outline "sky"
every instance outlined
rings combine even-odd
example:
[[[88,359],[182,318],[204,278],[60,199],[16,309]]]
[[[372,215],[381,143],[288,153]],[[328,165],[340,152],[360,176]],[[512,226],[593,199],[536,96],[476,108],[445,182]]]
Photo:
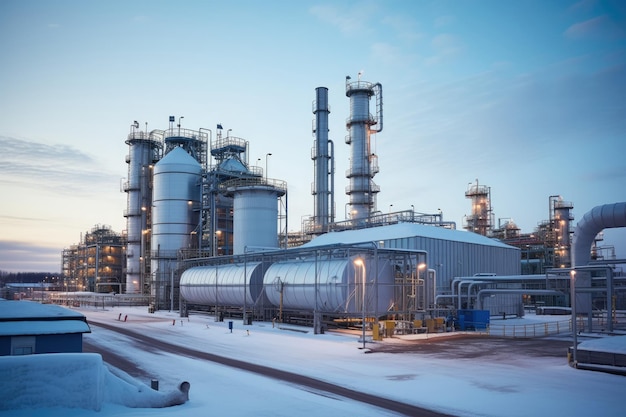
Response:
[[[530,415],[585,417],[590,415],[623,416],[624,376],[575,369],[567,365],[567,356],[538,358],[507,354],[496,357],[444,358],[437,354],[415,353],[364,353],[356,335],[332,333],[313,335],[310,328],[297,328],[306,332],[287,331],[260,321],[244,328],[240,320],[234,320],[232,333],[228,329],[228,321],[216,322],[212,316],[192,315],[179,326],[177,312],[157,311],[154,315],[142,308],[84,308],[79,310],[91,321],[103,322],[146,334],[173,344],[317,378],[347,388],[463,417],[490,416],[524,417]],[[20,367],[20,378],[0,378],[0,405],[0,416],[22,417],[38,415],[70,417],[147,416],[172,417],[196,415],[263,416],[331,416],[357,415],[366,417],[399,415],[332,394],[316,391],[213,363],[151,349],[143,350],[122,334],[91,325],[92,333],[85,334],[84,338],[126,358],[159,382],[159,391],[168,396],[184,381],[190,382],[189,401],[180,406],[165,408],[128,408],[125,404],[147,405],[164,403],[162,399],[150,392],[146,378],[133,379],[115,370],[111,372],[102,369],[90,354],[81,359],[79,353],[69,356],[54,354],[35,359],[30,367]],[[626,335],[581,340],[580,348],[622,353],[626,352]],[[90,387],[90,372],[106,374],[99,402],[96,388],[81,395],[59,395],[59,392],[77,392],[78,386]],[[508,326],[536,325],[547,320],[568,320],[563,316],[528,316],[505,321]],[[25,357],[0,357],[0,374],[11,371]],[[99,412],[88,409],[94,404],[102,406]],[[23,387],[15,398],[11,394],[16,387]],[[127,316],[127,321],[116,321],[119,314]],[[399,339],[384,339],[384,343],[398,343]]]
[[[559,195],[574,204],[574,223],[595,206],[626,200],[626,6],[621,0],[543,1],[341,1],[149,1],[7,0],[0,2],[0,147],[0,270],[55,272],[61,270],[61,250],[81,241],[81,235],[96,225],[108,225],[120,233],[125,227],[126,196],[119,187],[128,174],[126,138],[134,121],[143,129],[166,129],[171,114],[187,129],[214,128],[218,124],[250,143],[250,162],[265,169],[269,177],[288,182],[289,231],[300,231],[302,219],[313,215],[312,107],[316,86],[329,88],[329,138],[335,142],[336,221],[346,219],[345,171],[349,168],[349,148],[344,141],[350,101],[345,95],[345,77],[363,71],[362,80],[382,84],[384,127],[371,141],[381,170],[373,180],[380,188],[377,209],[383,212],[411,209],[429,214],[440,211],[461,230],[464,215],[471,214],[471,203],[463,194],[474,181],[490,187],[495,219],[511,219],[527,234],[548,217],[548,196]],[[618,257],[626,258],[626,231],[606,229],[604,244],[616,246]]]

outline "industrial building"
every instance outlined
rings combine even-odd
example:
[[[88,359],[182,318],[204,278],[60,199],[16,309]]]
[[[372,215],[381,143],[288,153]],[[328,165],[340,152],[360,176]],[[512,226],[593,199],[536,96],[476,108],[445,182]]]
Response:
[[[249,163],[249,141],[233,136],[218,123],[217,128],[192,130],[181,127],[182,117],[171,116],[167,130],[140,131],[138,122],[132,123],[128,137],[128,177],[122,186],[127,198],[123,272],[119,290],[129,294],[145,294],[150,300],[150,310],[179,309],[183,316],[190,310],[208,311],[217,318],[232,314],[250,320],[286,320],[312,324],[317,332],[330,323],[353,322],[368,323],[385,319],[399,320],[413,327],[417,321],[470,309],[488,311],[489,315],[507,314],[522,315],[526,304],[540,302],[552,305],[569,305],[571,298],[568,274],[577,265],[573,261],[572,203],[550,195],[548,221],[540,225],[535,234],[523,236],[510,218],[494,227],[490,187],[472,182],[465,194],[472,202],[472,214],[463,219],[465,231],[457,230],[455,222],[444,221],[442,213],[428,214],[409,210],[383,214],[377,207],[377,196],[381,189],[373,180],[380,167],[370,142],[371,135],[383,132],[383,85],[362,81],[360,73],[356,81],[346,76],[345,93],[350,102],[345,143],[350,147],[350,166],[346,172],[347,218],[337,222],[335,211],[335,144],[329,139],[328,120],[330,116],[327,87],[316,88],[313,105],[315,141],[312,149],[314,214],[304,221],[300,233],[288,233],[288,188],[285,181],[268,177],[261,167]],[[81,264],[78,247],[68,255],[64,273],[71,278],[82,266],[97,290],[112,287],[113,279],[103,281],[98,256]],[[605,218],[606,227],[624,227],[618,213],[616,223]],[[95,268],[89,276],[89,265]]]
[[[83,235],[79,243],[64,249],[62,255],[62,272],[66,291],[116,292],[121,293],[125,288],[124,283],[125,279],[123,266],[125,253],[125,237],[113,231],[110,226],[102,225],[97,225]]]

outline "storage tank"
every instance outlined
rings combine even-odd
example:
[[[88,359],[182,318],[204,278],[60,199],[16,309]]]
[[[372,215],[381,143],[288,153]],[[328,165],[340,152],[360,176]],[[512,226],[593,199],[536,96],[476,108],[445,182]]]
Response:
[[[262,294],[263,284],[263,263],[254,263],[212,266],[205,266],[190,268],[182,273],[180,283],[180,289],[181,295],[188,303],[206,305],[250,306],[254,305]]]
[[[253,178],[241,178],[225,182],[221,187],[226,189],[227,195],[233,197],[233,254],[239,254],[259,250],[278,249],[278,198],[286,193],[286,184],[282,181],[252,177]]]
[[[393,293],[394,275],[389,261],[379,258],[378,262],[365,259],[363,270],[356,257],[338,259],[279,262],[271,265],[265,274],[264,282],[265,292],[270,303],[276,306],[280,306],[281,290],[283,308],[296,310],[359,313],[363,312],[363,280],[365,280],[365,311],[379,313],[387,311],[394,299]],[[374,284],[375,278],[378,282],[377,290]]]
[[[191,247],[192,232],[197,229],[199,222],[199,213],[201,193],[201,165],[181,147],[173,149],[168,153],[154,166],[153,203],[153,217],[151,255],[151,264],[152,278],[151,295],[158,309],[163,307],[166,301],[171,299],[171,294],[168,290],[171,279],[170,273],[177,267],[178,250]]]

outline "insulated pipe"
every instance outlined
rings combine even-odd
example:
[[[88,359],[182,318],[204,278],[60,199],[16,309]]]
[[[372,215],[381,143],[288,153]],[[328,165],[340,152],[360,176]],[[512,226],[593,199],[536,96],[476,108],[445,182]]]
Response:
[[[573,247],[574,247],[572,264],[576,266],[581,266],[588,265],[591,257],[590,252],[591,247],[595,238],[599,232],[606,228],[626,227],[626,201],[617,203],[597,206],[585,214],[581,220],[577,223],[574,234]]]
[[[626,202],[618,202],[620,203],[608,204],[594,207],[591,211],[587,212],[577,224],[574,232],[572,264],[575,268],[588,265],[591,258],[591,247],[597,234],[606,228],[626,227]],[[591,297],[589,293],[583,296],[575,296],[578,313],[587,313],[590,325],[592,321],[592,314]],[[585,272],[578,275],[575,286],[580,287],[589,287],[591,284],[591,278],[590,274]]]
[[[462,287],[464,284],[481,283],[486,283],[486,281],[465,280],[462,281],[458,283],[458,295],[457,293],[458,300],[457,304],[458,304],[457,308],[462,310]],[[468,309],[469,307],[469,289],[468,291]]]
[[[477,304],[478,310],[482,310],[482,300],[486,294],[522,294],[545,295],[560,295],[564,293],[554,290],[535,290],[513,289],[485,289],[479,291],[477,295]]]

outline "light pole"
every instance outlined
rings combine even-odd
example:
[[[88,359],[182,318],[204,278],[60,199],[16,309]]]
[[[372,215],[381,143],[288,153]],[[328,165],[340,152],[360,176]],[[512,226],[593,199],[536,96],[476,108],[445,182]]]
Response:
[[[230,133],[232,130],[233,129],[228,129],[227,132],[227,138],[228,138]]]
[[[180,116],[178,122],[178,134],[180,137],[181,118],[182,119],[184,118],[184,116]]]
[[[365,291],[366,277],[365,264],[362,258],[358,257],[353,262],[355,266],[355,270],[356,272],[356,267],[360,267],[361,274],[362,294],[362,349],[365,349],[365,332],[366,320],[365,297]],[[355,277],[355,283],[356,281],[356,275]]]
[[[574,367],[577,367],[577,332],[576,309],[576,291],[575,287],[576,283],[576,271],[571,269],[570,273],[571,277],[570,284],[570,290],[572,321],[573,343],[572,359]]]
[[[269,156],[272,156],[272,153],[267,153],[266,156],[266,160],[265,175],[266,179],[265,177],[266,181],[268,177],[268,160]]]

